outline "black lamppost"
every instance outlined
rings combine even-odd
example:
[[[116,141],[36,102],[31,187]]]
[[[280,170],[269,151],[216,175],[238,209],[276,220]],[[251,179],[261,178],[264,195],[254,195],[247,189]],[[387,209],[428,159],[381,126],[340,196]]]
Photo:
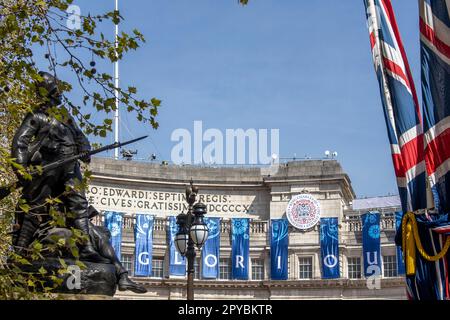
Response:
[[[196,245],[199,250],[205,242],[208,236],[208,229],[203,220],[203,216],[207,213],[206,205],[202,203],[195,203],[198,192],[198,187],[193,186],[193,182],[191,179],[190,184],[191,185],[186,187],[186,200],[189,205],[187,214],[182,213],[177,216],[177,223],[179,226],[179,230],[175,237],[175,244],[181,255],[186,256],[188,262],[187,269],[187,300],[194,300],[193,282],[195,270],[194,265],[196,254],[195,247]]]

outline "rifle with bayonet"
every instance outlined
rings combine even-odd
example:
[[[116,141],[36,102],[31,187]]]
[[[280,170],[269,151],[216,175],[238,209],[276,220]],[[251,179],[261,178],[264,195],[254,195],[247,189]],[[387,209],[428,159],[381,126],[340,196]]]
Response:
[[[123,143],[118,142],[86,152],[83,152],[79,154],[44,165],[40,170],[33,170],[30,174],[32,177],[37,176],[56,168],[75,161],[92,156],[92,155],[100,153],[109,150],[115,149],[135,142],[143,139],[147,137],[147,135],[138,138],[123,142]],[[4,187],[0,187],[0,200],[8,196],[11,192],[17,188],[22,186],[19,181],[16,181]]]

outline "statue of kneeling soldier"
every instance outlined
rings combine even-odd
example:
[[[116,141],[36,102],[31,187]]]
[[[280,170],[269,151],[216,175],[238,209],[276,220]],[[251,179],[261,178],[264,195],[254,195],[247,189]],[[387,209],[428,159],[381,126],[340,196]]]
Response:
[[[110,235],[106,229],[92,224],[89,218],[98,213],[93,207],[89,207],[85,194],[78,186],[82,179],[79,161],[75,160],[35,176],[30,180],[25,179],[18,169],[16,175],[22,188],[22,198],[30,208],[27,214],[17,209],[16,216],[16,223],[17,229],[13,235],[13,244],[19,254],[26,255],[29,245],[38,237],[45,239],[45,230],[54,235],[59,233],[63,236],[69,237],[70,227],[80,230],[87,240],[80,246],[79,255],[80,260],[96,263],[114,264],[119,290],[131,290],[138,293],[147,292],[144,287],[130,280],[127,272],[121,264],[109,242]],[[14,136],[11,153],[17,164],[26,168],[32,165],[44,166],[80,154],[87,154],[91,149],[90,143],[70,115],[62,115],[62,120],[57,119],[49,114],[48,109],[60,106],[62,102],[57,78],[46,72],[40,72],[41,80],[36,83],[37,90],[43,101],[33,112],[28,113]],[[49,230],[44,227],[50,218],[48,198],[57,198],[61,200],[60,211],[71,213],[66,218],[67,225],[65,231],[60,228]],[[90,163],[90,156],[86,155],[80,159],[86,163]]]

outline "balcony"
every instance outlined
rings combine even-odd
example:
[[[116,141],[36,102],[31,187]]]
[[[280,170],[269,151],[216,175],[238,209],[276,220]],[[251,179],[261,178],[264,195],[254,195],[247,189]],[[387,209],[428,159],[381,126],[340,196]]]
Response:
[[[250,221],[250,234],[263,234],[265,235],[268,231],[268,221]],[[153,231],[166,231],[168,224],[168,220],[164,218],[156,217],[154,220]],[[134,230],[135,222],[135,216],[124,216],[123,220],[122,229],[125,231],[130,231]],[[230,220],[221,220],[221,233],[231,233],[231,225]],[[102,213],[92,219],[93,225],[104,225],[104,217]]]
[[[352,232],[360,232],[362,231],[362,227],[361,216],[359,215],[356,215],[352,216],[345,216],[342,222],[345,231]],[[395,217],[390,215],[384,215],[380,217],[380,223],[381,231],[395,231]]]

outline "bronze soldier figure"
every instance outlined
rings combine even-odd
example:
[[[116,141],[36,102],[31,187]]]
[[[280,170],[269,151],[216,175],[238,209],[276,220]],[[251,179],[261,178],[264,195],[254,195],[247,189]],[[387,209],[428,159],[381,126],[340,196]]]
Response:
[[[37,83],[38,93],[46,100],[33,112],[28,113],[16,133],[12,145],[12,156],[17,163],[25,167],[31,165],[44,165],[91,149],[89,141],[76,124],[73,118],[69,116],[60,121],[49,115],[48,108],[57,107],[61,104],[61,94],[58,88],[58,79],[46,72],[39,72],[43,80]],[[40,215],[45,215],[48,211],[45,200],[50,197],[58,197],[63,201],[66,211],[74,214],[71,224],[85,234],[89,235],[88,203],[83,191],[77,190],[76,185],[82,178],[79,162],[75,161],[66,165],[54,169],[35,177],[30,181],[25,179],[16,171],[18,178],[23,188],[23,197],[30,207],[30,211],[17,217],[20,230],[14,240],[14,245],[20,250],[28,247],[40,223]],[[95,250],[90,240],[81,247],[80,258],[87,261],[100,262],[104,260]],[[83,162],[89,162],[91,158],[84,158]]]

